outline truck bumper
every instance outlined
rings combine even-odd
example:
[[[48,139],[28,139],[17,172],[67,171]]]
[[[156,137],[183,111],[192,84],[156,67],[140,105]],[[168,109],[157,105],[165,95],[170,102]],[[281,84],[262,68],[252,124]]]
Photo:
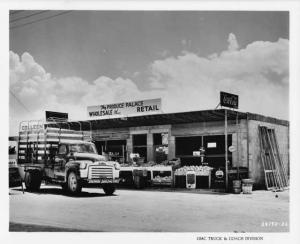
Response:
[[[109,178],[101,178],[99,179],[87,179],[86,182],[88,184],[117,184],[121,181],[120,180],[119,178],[113,178],[115,179]]]

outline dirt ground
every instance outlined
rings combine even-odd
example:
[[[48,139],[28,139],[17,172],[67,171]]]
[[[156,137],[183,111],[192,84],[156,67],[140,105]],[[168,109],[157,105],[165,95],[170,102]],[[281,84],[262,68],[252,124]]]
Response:
[[[202,190],[183,190],[161,189],[133,190],[123,189],[117,190],[113,196],[105,196],[102,189],[92,188],[84,188],[82,193],[76,197],[64,195],[59,187],[51,186],[43,186],[39,193],[22,192],[19,187],[10,189],[10,231],[94,231],[117,232],[285,232],[289,231],[289,191],[276,193],[267,191],[254,191],[252,195],[215,193]]]

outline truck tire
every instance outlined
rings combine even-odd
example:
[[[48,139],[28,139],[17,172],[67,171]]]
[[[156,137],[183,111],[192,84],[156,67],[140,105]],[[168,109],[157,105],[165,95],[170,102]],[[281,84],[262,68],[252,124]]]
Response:
[[[41,181],[41,176],[40,172],[36,171],[29,171],[25,173],[25,180],[24,178],[26,189],[29,191],[38,191],[40,189]]]
[[[114,184],[105,184],[102,186],[104,191],[106,195],[111,195],[115,192],[115,188],[116,189]]]
[[[81,188],[82,188],[80,183],[80,179],[79,178],[75,172],[71,171],[68,175],[67,180],[67,189],[69,193],[73,194],[77,194],[81,192]]]

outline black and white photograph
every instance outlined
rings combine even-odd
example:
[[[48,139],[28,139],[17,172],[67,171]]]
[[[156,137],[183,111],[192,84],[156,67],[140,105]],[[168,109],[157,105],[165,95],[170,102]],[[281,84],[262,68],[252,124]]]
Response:
[[[8,229],[9,233],[24,232],[84,232],[129,233],[197,233],[192,241],[263,242],[265,234],[289,234],[291,230],[291,139],[290,64],[291,12],[286,8],[270,10],[161,9],[127,9],[28,8],[8,8],[9,66],[7,86],[9,119],[8,138]],[[217,233],[232,233],[227,237]],[[211,237],[203,233],[215,233]]]

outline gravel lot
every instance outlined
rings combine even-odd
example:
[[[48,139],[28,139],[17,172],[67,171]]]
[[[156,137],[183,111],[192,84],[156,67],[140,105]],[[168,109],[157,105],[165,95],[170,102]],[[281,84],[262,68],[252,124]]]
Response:
[[[112,196],[105,196],[102,189],[92,188],[84,188],[81,195],[74,197],[63,195],[61,188],[53,186],[42,186],[41,192],[37,193],[22,192],[19,187],[10,189],[10,231],[94,231],[117,232],[285,232],[289,231],[289,191],[276,193],[265,191],[256,191],[249,195],[222,194],[199,190],[186,190],[158,189],[136,190],[120,189]]]

